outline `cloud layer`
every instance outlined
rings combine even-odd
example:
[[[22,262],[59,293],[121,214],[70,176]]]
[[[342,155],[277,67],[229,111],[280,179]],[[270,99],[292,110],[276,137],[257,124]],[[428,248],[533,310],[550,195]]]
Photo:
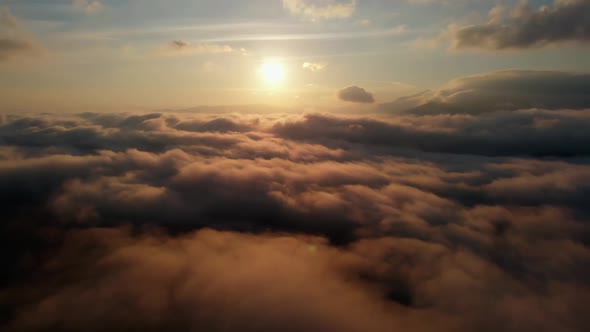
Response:
[[[590,41],[590,20],[588,16],[590,9],[590,2],[586,0],[557,0],[551,5],[542,7],[536,11],[531,11],[526,2],[522,2],[512,10],[511,16],[507,19],[503,18],[504,7],[497,7],[492,11],[490,21],[486,24],[461,27],[453,31],[453,48],[458,49],[478,49],[491,50],[522,49],[566,42],[578,42],[585,43]]]
[[[6,249],[0,254],[4,265],[0,277],[0,328],[6,331],[81,331],[145,330],[154,331],[455,331],[585,331],[585,312],[590,299],[590,210],[586,201],[590,191],[590,110],[572,110],[555,98],[552,109],[522,109],[454,114],[341,115],[337,114],[228,113],[224,115],[188,113],[119,114],[6,114],[0,124],[0,236]],[[492,94],[496,85],[479,83],[479,94]]]

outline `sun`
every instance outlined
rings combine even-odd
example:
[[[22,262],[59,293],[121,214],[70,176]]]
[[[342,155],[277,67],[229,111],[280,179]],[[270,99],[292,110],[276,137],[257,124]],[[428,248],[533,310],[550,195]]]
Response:
[[[268,84],[275,85],[282,83],[285,79],[286,74],[285,69],[282,64],[274,61],[267,61],[262,63],[259,69],[259,72],[262,77]]]

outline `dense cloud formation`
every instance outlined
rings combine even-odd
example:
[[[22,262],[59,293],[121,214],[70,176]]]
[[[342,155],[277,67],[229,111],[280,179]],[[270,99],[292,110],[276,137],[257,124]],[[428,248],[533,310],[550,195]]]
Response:
[[[587,326],[586,312],[590,301],[590,208],[586,202],[590,192],[590,105],[578,110],[560,108],[556,91],[552,109],[521,109],[468,114],[345,116],[334,114],[236,114],[214,115],[187,113],[121,114],[6,114],[0,124],[0,239],[4,245],[0,283],[0,329],[4,331],[376,331],[584,331]],[[479,84],[481,94],[490,93],[496,84]]]
[[[358,103],[374,103],[375,101],[374,97],[371,93],[360,87],[356,86],[351,86],[338,91],[338,98],[343,101]]]
[[[568,42],[590,42],[590,0],[556,0],[553,5],[541,7],[538,11],[530,11],[525,1],[512,10],[510,19],[504,20],[501,13],[505,10],[501,7],[496,7],[492,13],[490,21],[485,24],[462,27],[453,32],[454,49],[478,49],[493,50],[516,49],[543,46],[549,44]]]

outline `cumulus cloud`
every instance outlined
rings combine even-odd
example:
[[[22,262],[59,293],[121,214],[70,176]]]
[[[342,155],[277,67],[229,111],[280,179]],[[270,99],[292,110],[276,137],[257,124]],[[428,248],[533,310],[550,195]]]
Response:
[[[304,69],[312,72],[316,72],[324,70],[326,68],[326,64],[320,63],[305,62],[302,64],[302,68]]]
[[[572,96],[571,76],[562,77],[567,89],[553,90],[552,109],[514,109],[465,114],[392,114],[368,115],[261,113],[244,111],[224,114],[173,113],[125,114],[5,114],[0,125],[0,237],[5,249],[0,252],[0,329],[4,331],[103,331],[107,330],[192,331],[398,331],[585,331],[587,303],[590,299],[590,209],[586,201],[590,191],[590,109],[567,110],[568,98],[555,98],[559,94]],[[480,82],[481,77],[467,84],[482,93],[499,85]],[[511,89],[528,91],[529,85],[517,83]]]
[[[32,35],[26,31],[19,19],[13,15],[9,9],[5,7],[0,7],[0,61],[6,60],[12,58],[18,58],[24,56],[34,56],[40,54],[42,48],[40,45]]]
[[[360,87],[356,86],[351,86],[338,91],[338,98],[344,101],[358,103],[374,103],[375,99],[371,93]]]
[[[460,27],[453,29],[452,33],[453,49],[465,49],[502,50],[511,49],[523,49],[567,42],[587,43],[590,39],[590,20],[587,13],[590,12],[590,2],[586,0],[557,0],[551,5],[543,6],[535,11],[530,10],[526,1],[521,1],[512,11],[512,15],[507,18],[502,17],[505,11],[503,7],[497,7],[492,10],[489,22],[485,24]]]
[[[356,9],[356,0],[348,0],[344,1],[338,0],[283,0],[283,7],[293,14],[313,20],[324,19],[347,18],[352,16]]]

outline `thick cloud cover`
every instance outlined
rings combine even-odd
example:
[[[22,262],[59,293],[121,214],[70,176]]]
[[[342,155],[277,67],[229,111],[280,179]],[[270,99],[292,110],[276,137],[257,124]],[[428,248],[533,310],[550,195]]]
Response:
[[[520,5],[513,9],[511,17],[505,20],[497,14],[502,12],[503,7],[496,7],[490,21],[485,24],[462,27],[453,31],[453,41],[455,49],[479,49],[492,50],[519,49],[542,46],[549,44],[568,42],[588,42],[590,38],[590,0],[555,0],[551,6],[544,6],[535,11],[531,11],[524,1]]]
[[[0,124],[0,239],[4,245],[0,283],[0,329],[7,331],[388,331],[584,331],[587,326],[586,312],[590,299],[590,209],[586,201],[590,191],[590,110],[569,110],[555,97],[552,109],[520,109],[468,114],[345,116],[334,114],[237,114],[211,115],[187,113],[126,114],[6,114]],[[492,95],[495,84],[480,84],[480,93]]]

